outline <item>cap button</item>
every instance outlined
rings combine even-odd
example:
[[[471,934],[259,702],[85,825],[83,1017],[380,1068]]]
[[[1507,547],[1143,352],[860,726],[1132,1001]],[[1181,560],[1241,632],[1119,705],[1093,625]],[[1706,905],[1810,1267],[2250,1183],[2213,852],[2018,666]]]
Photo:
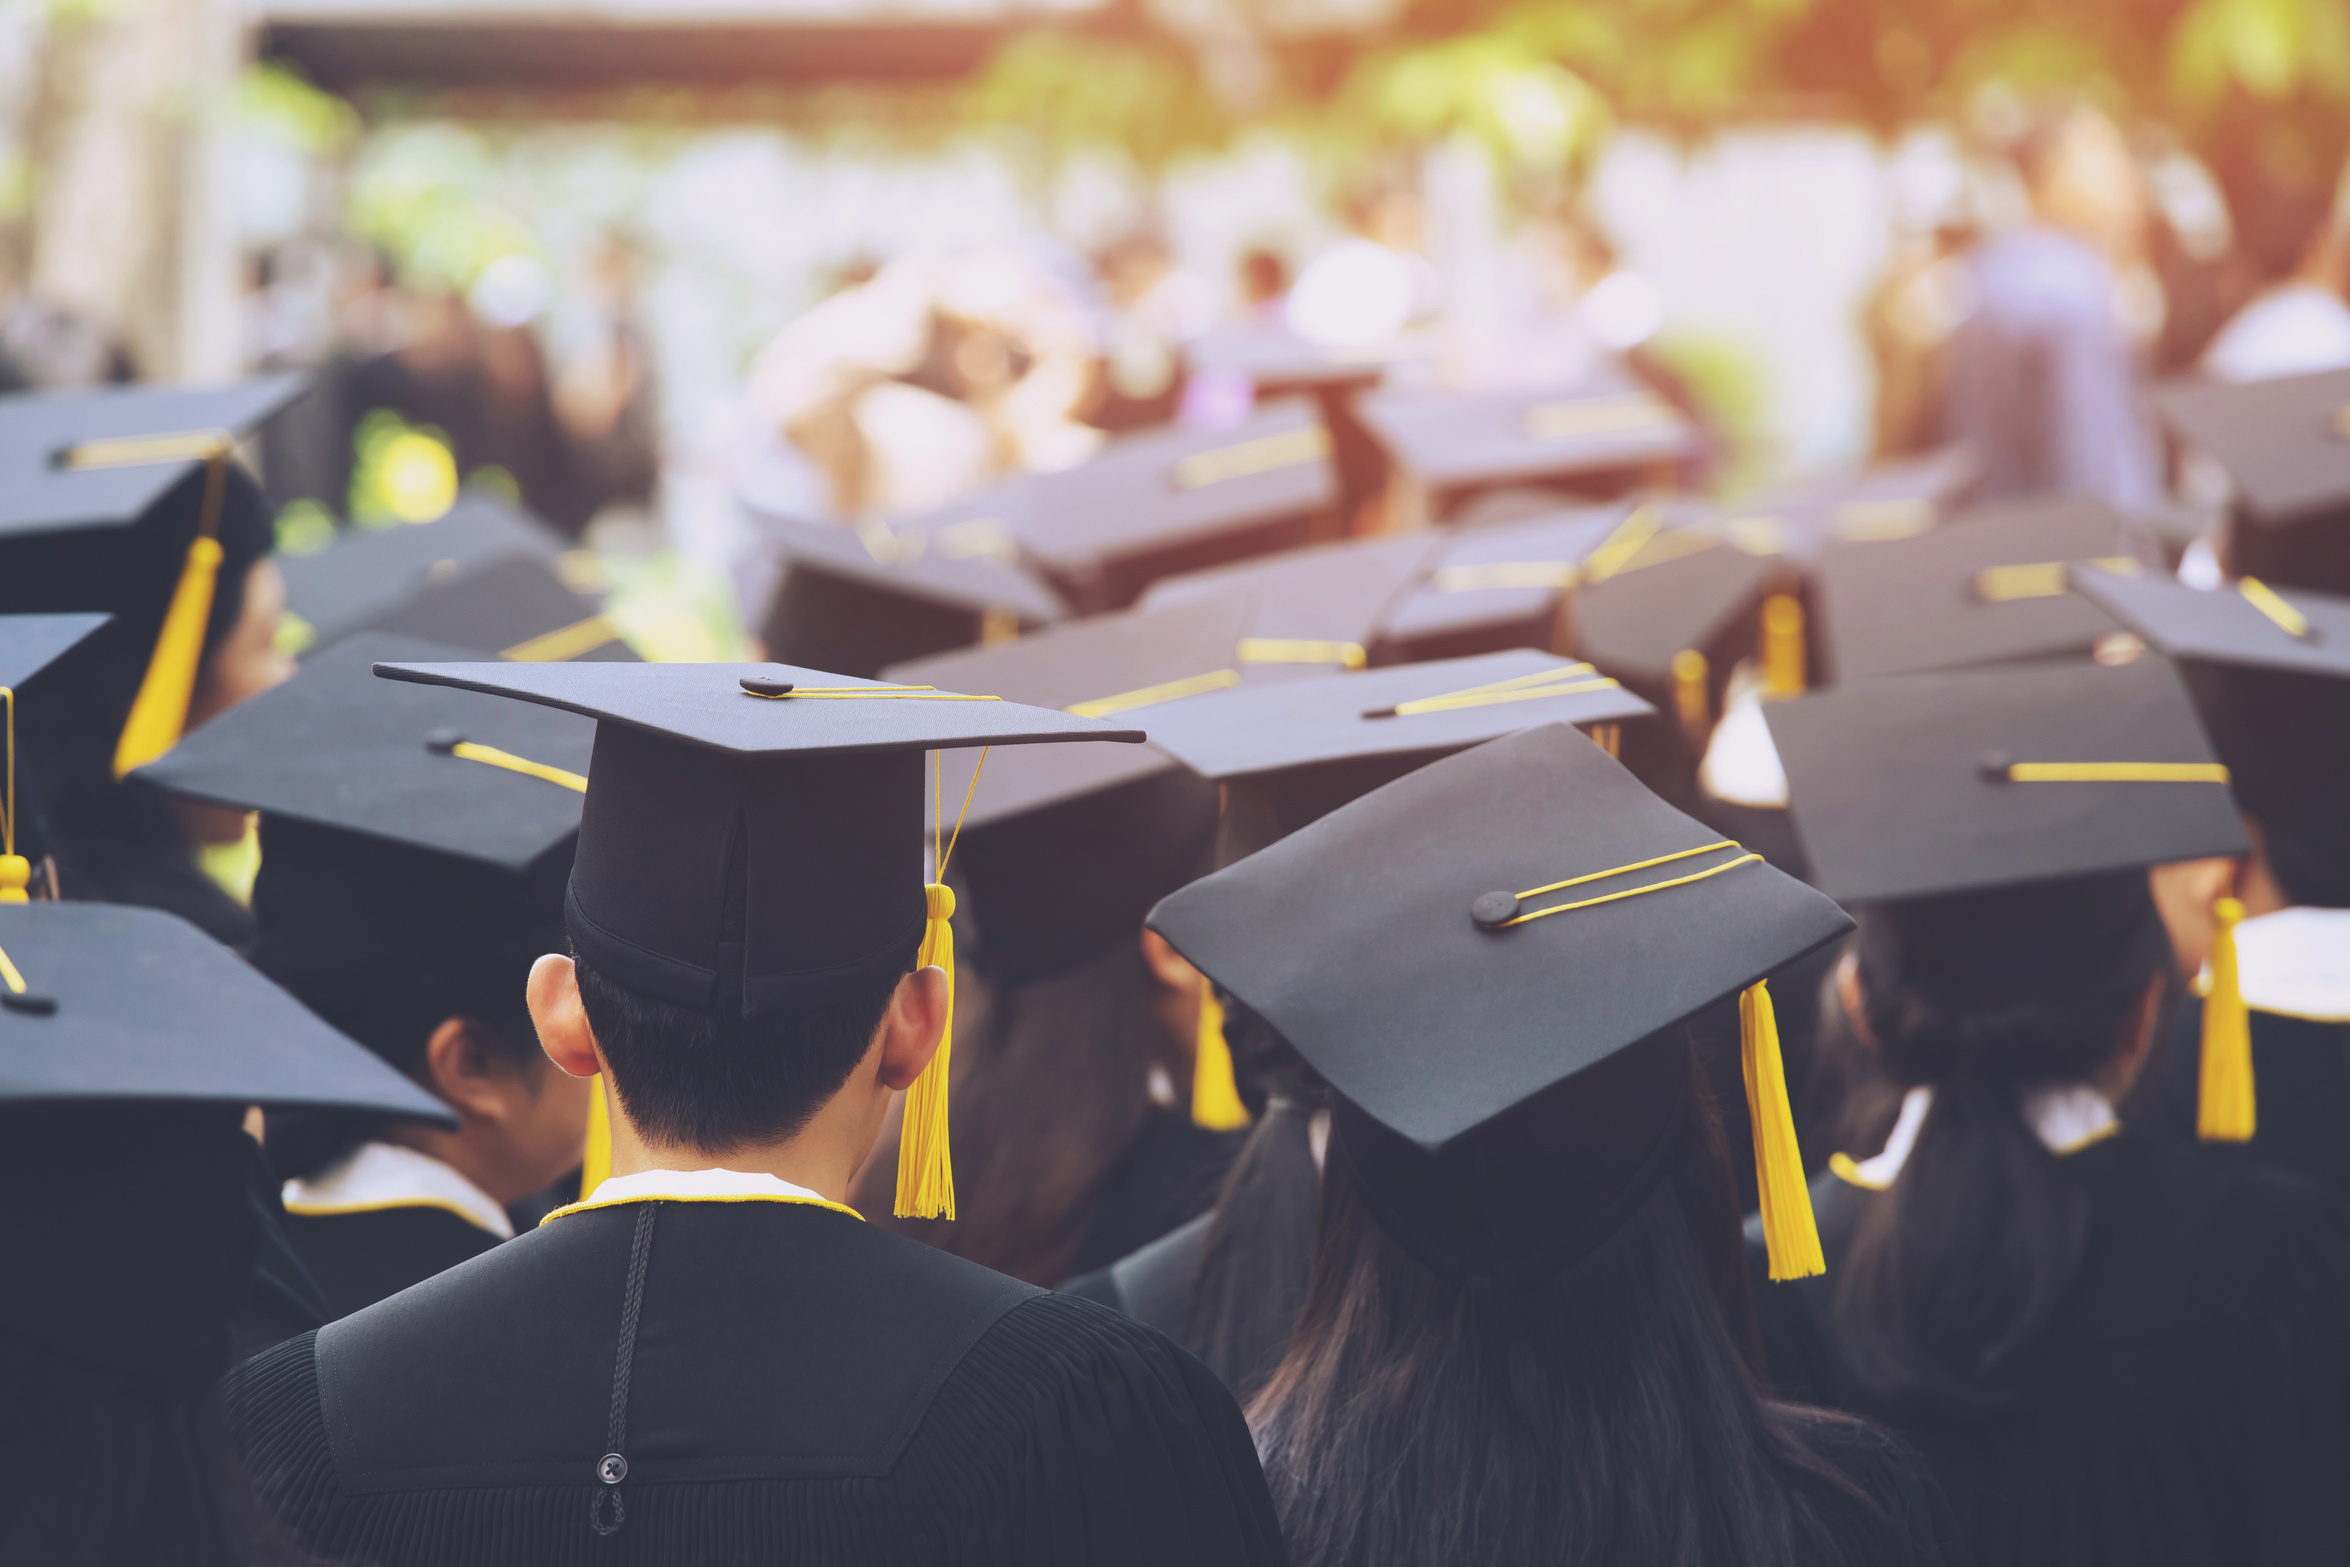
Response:
[[[456,747],[466,742],[464,734],[456,729],[445,727],[438,727],[428,732],[424,742],[427,749],[436,754],[448,755],[453,753]]]
[[[1979,757],[1977,765],[1979,774],[1987,781],[2000,782],[2010,782],[2010,772],[2015,760],[2008,753],[1993,751],[1984,753]]]
[[[1515,895],[1504,891],[1491,891],[1476,898],[1469,907],[1472,918],[1481,929],[1497,930],[1518,916],[1519,900]]]
[[[603,1456],[597,1466],[597,1476],[604,1484],[615,1485],[624,1480],[628,1471],[628,1462],[622,1454],[610,1453]]]
[[[790,681],[761,677],[742,677],[739,682],[742,689],[748,693],[765,697],[780,697],[790,694],[794,689],[794,684]]]

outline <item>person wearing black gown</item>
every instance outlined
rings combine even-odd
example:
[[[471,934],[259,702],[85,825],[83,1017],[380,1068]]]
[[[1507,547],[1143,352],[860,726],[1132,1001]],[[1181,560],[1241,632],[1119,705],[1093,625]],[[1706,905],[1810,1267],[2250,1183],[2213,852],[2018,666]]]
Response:
[[[249,1567],[285,1560],[231,1455],[215,1384],[234,1362],[265,1239],[246,1184],[253,1146],[239,1123],[251,1103],[429,1116],[442,1113],[425,1094],[303,1010],[200,931],[160,911],[86,904],[0,904],[0,1054],[11,1064],[0,1086],[0,1174],[21,1197],[0,1218],[0,1410],[0,1561],[55,1567]]]
[[[382,1116],[299,1113],[272,1118],[266,1132],[292,1247],[323,1292],[326,1320],[347,1315],[511,1239],[509,1207],[580,1167],[592,1089],[557,1070],[539,1049],[523,996],[532,963],[562,942],[562,901],[581,809],[575,769],[587,767],[594,729],[588,719],[466,692],[374,680],[375,660],[465,657],[459,649],[366,633],[313,656],[291,681],[225,714],[134,775],[176,798],[259,812],[262,859],[253,892],[255,966],[458,1114],[458,1130]]]
[[[2350,1206],[2318,1186],[2121,1122],[2116,1113],[2154,1038],[2172,957],[2143,866],[2242,851],[2237,814],[2175,672],[2149,655],[2117,669],[2090,664],[1873,682],[1781,705],[1769,717],[1787,766],[1796,818],[1826,888],[1862,905],[1860,932],[1836,983],[1850,1026],[1904,1099],[1883,1149],[1862,1161],[1838,1155],[1814,1192],[1828,1274],[1765,1297],[1762,1317],[1773,1376],[1782,1391],[1878,1418],[1921,1447],[1943,1482],[1980,1559],[2027,1567],[2340,1562],[2350,1539]]]
[[[1161,903],[1150,924],[1251,1009],[1330,1082],[1332,1111],[1314,1278],[1295,1340],[1249,1414],[1297,1567],[1424,1567],[1465,1562],[1840,1564],[1958,1563],[1968,1559],[1934,1483],[1902,1445],[1861,1420],[1769,1402],[1760,1394],[1726,1147],[1684,1022],[1717,994],[1741,997],[1747,1084],[1765,1150],[1757,1176],[1772,1223],[1774,1274],[1817,1271],[1816,1252],[1765,979],[1850,928],[1835,905],[1660,800],[1585,736],[1549,724],[1423,767]]]
[[[309,1553],[378,1565],[631,1561],[1276,1563],[1280,1538],[1244,1423],[1213,1376],[1154,1332],[866,1224],[842,1202],[897,1090],[911,1088],[899,1208],[936,1213],[954,1204],[941,1041],[951,1012],[951,892],[920,874],[928,750],[1069,740],[1139,741],[1138,730],[972,695],[899,692],[782,665],[379,664],[389,677],[517,695],[599,719],[565,917],[573,955],[541,957],[528,992],[541,1043],[565,1071],[602,1076],[613,1175],[528,1235],[254,1361],[238,1380],[240,1446],[279,1525]]]
[[[212,444],[223,432],[249,429],[296,390],[290,377],[219,390],[129,388],[9,399],[0,409],[12,500],[0,518],[0,612],[96,610],[113,616],[27,695],[18,714],[18,741],[43,803],[59,895],[71,899],[138,904],[177,913],[232,946],[252,935],[249,916],[196,863],[202,843],[241,836],[242,816],[180,810],[121,774],[163,750],[178,734],[287,676],[293,666],[273,645],[284,587],[273,563],[274,515],[259,485],[237,460]],[[193,588],[191,634],[183,643],[165,631],[173,605]],[[164,715],[143,747],[125,741],[130,718],[137,708]],[[206,538],[211,565],[197,563]]]

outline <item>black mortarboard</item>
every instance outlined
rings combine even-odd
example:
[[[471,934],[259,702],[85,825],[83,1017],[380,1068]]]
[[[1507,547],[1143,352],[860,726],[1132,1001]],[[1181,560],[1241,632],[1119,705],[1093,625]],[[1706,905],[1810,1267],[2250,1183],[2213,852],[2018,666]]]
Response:
[[[217,438],[237,439],[250,432],[302,390],[301,376],[277,375],[222,388],[139,387],[28,394],[0,399],[0,538],[131,525],[199,467]]]
[[[2085,564],[2071,569],[2071,584],[2154,648],[2175,659],[2350,678],[2350,598],[2299,591],[2277,591],[2258,581],[2236,581],[2212,591],[2193,589],[2172,578],[2142,571],[2121,572]]]
[[[1791,809],[1818,885],[1843,902],[1890,900],[2026,883],[2245,851],[2245,839],[2227,783],[2174,666],[2150,654],[2116,667],[2087,662],[1932,674],[1864,682],[1763,707],[1788,779]]]
[[[506,552],[431,577],[399,601],[350,628],[409,637],[522,662],[633,662],[638,658],[596,600],[566,585],[550,560],[535,554]]]
[[[1390,613],[1381,638],[1398,658],[1409,660],[1462,656],[1518,646],[1566,651],[1573,629],[1561,611],[1569,591],[1579,579],[1582,561],[1624,522],[1628,509],[1621,504],[1559,508],[1554,496],[1540,515],[1473,528],[1444,537],[1430,563],[1429,575]]]
[[[1333,1150],[1377,1220],[1439,1274],[1526,1278],[1588,1253],[1614,1232],[1673,1164],[1670,1153],[1693,1100],[1689,1047],[1669,1030],[1852,928],[1836,905],[1653,796],[1604,751],[1562,725],[1546,725],[1426,766],[1163,902],[1148,923],[1290,1043],[1336,1090]],[[1777,1083],[1774,1035],[1767,1068]]]
[[[2156,389],[2155,398],[2164,420],[2176,435],[2220,464],[2235,486],[2239,514],[2260,527],[2283,527],[2342,513],[2350,504],[2350,370],[2333,370],[2240,383],[2174,381]]]
[[[376,666],[388,678],[493,693],[584,714],[599,721],[566,917],[578,953],[608,977],[648,995],[703,1012],[735,1011],[747,1016],[834,1005],[908,969],[926,921],[921,829],[932,808],[924,751],[1076,740],[1142,740],[1138,728],[974,695],[909,691],[788,666],[719,664],[387,663]]]
[[[1219,858],[1227,861],[1269,843],[1374,788],[1447,753],[1544,723],[1605,724],[1652,713],[1648,704],[1589,667],[1532,649],[1380,669],[1316,680],[1258,686],[1197,697],[1151,711],[1145,720],[1154,743],[1204,777],[1229,785]]]
[[[1717,688],[1726,680],[1730,664],[1754,646],[1756,607],[1781,571],[1771,558],[1725,544],[1712,532],[1694,528],[1661,528],[1618,562],[1613,558],[1619,543],[1632,544],[1642,513],[1635,510],[1621,531],[1586,560],[1584,579],[1571,604],[1576,652],[1606,671],[1653,693],[1671,690],[1676,682],[1676,660],[1686,651],[1704,655]]]
[[[1009,558],[1009,529],[986,530],[983,518],[966,517],[899,529],[877,519],[852,528],[778,518],[761,519],[760,527],[783,560],[776,586],[759,625],[768,655],[782,662],[870,677],[892,664],[948,650],[1004,640],[1066,616],[1058,596]]]
[[[2116,629],[2111,615],[2066,587],[2065,563],[2091,559],[2133,559],[2123,519],[2103,503],[2083,496],[2001,503],[1972,509],[1950,524],[1913,537],[1882,542],[1831,544],[1817,565],[1825,655],[1835,682],[2023,660],[2087,655],[2099,639]]]
[[[0,614],[0,686],[12,689],[22,686],[107,622],[109,617],[102,613],[76,613],[68,614]]]
[[[1404,513],[1414,520],[1442,517],[1480,488],[1537,483],[1603,496],[1629,490],[1690,453],[1696,436],[1691,424],[1670,404],[1637,383],[1610,380],[1565,387],[1479,391],[1381,391],[1359,399],[1359,412],[1415,492]]]
[[[1979,466],[1964,447],[1951,447],[1882,464],[1853,475],[1803,481],[1768,491],[1735,508],[1720,508],[1711,526],[1728,540],[1758,554],[1787,553],[1808,563],[1826,547],[1841,542],[1877,542],[1914,537],[1938,525],[1972,486]]]
[[[375,662],[419,663],[467,657],[465,649],[370,632],[339,643],[305,663],[292,679],[225,712],[136,775],[173,794],[518,870],[564,843],[577,830],[595,725],[581,716],[446,687],[390,683],[373,678]]]
[[[1291,401],[1266,405],[1240,426],[1215,432],[1171,431],[1132,436],[1114,442],[1092,461],[1065,472],[1035,476],[1029,483],[1030,515],[1011,519],[1026,555],[1050,576],[1071,603],[1087,613],[1125,606],[1157,579],[1303,544],[1336,497],[1329,436],[1311,402]]]
[[[1141,608],[1155,609],[1207,598],[1243,601],[1250,607],[1236,655],[1242,670],[1251,681],[1366,666],[1386,616],[1408,591],[1438,541],[1423,532],[1318,545],[1159,581],[1142,597]]]
[[[49,853],[45,829],[34,801],[28,761],[17,754],[15,692],[105,624],[110,617],[101,613],[0,615],[0,685],[8,694],[0,722],[6,729],[0,739],[0,853],[0,902],[13,902],[24,895],[33,863]]]
[[[0,1101],[130,1099],[355,1109],[454,1123],[441,1103],[321,1021],[228,950],[174,915],[135,907],[76,902],[0,906],[0,1068]]]
[[[984,968],[1001,983],[1017,984],[1074,967],[1114,942],[1130,942],[1142,917],[1158,898],[1205,871],[1212,853],[1218,803],[1216,787],[1146,746],[1037,746],[992,754],[963,825],[954,861],[971,896]],[[1233,652],[1246,622],[1247,602],[1220,597],[1072,622],[1011,643],[923,660],[889,670],[890,679],[974,690],[1147,727],[1152,711],[1183,696],[1238,683]],[[976,754],[966,751],[944,758],[943,792],[956,801],[968,791]]]
[[[417,591],[481,562],[514,554],[553,562],[570,548],[569,542],[535,518],[491,495],[470,491],[440,517],[429,522],[354,529],[339,536],[329,547],[308,555],[280,555],[279,563],[287,588],[287,613],[307,629],[307,647],[321,647],[375,621]]]

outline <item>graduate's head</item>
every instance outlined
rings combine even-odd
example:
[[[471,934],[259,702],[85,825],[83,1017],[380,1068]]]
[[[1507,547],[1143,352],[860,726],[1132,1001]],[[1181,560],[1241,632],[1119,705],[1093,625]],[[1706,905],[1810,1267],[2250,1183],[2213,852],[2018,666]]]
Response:
[[[2230,769],[2233,790],[2251,829],[2255,855],[2284,901],[2293,905],[2350,908],[2350,810],[2344,809],[2345,783],[2350,780],[2350,675],[2236,667],[2215,668],[2204,679],[2205,708],[2217,750]]]
[[[582,800],[578,844],[563,908],[570,953],[542,956],[529,981],[530,1011],[547,1054],[576,1077],[611,1070],[614,1108],[653,1148],[705,1153],[792,1138],[822,1118],[826,1145],[853,1170],[877,1137],[890,1092],[919,1080],[944,1034],[950,1012],[953,893],[925,878],[926,820],[945,819],[927,752],[1067,739],[1141,740],[1100,720],[919,686],[882,685],[778,665],[378,664],[376,673],[402,681],[513,696],[598,719]],[[910,1144],[929,1151],[912,1205],[950,1207],[943,1068],[908,1118]]]
[[[2327,370],[2237,383],[2184,379],[2162,386],[2154,395],[2166,422],[2180,441],[2222,468],[2233,491],[2228,527],[2221,544],[2222,563],[2229,577],[2254,579],[2275,587],[2350,595],[2350,440],[2350,370]]]

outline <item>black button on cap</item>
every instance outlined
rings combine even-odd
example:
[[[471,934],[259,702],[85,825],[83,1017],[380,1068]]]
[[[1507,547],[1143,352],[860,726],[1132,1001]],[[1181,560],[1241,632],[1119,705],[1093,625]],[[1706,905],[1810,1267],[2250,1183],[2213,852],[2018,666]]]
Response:
[[[1985,752],[1978,761],[1978,770],[1982,777],[1989,781],[2000,782],[2010,781],[2010,770],[2015,759],[2006,752]]]
[[[611,1453],[604,1456],[598,1463],[597,1472],[599,1479],[607,1485],[615,1485],[624,1480],[628,1470],[628,1462],[622,1454]]]
[[[1493,891],[1479,896],[1472,902],[1470,910],[1473,920],[1482,928],[1490,930],[1500,928],[1519,914],[1519,899],[1514,895],[1504,891]]]
[[[793,682],[761,677],[742,677],[739,683],[742,689],[749,693],[766,697],[778,697],[790,694],[794,688]]]
[[[29,992],[21,993],[0,989],[0,1006],[10,1011],[33,1016],[46,1016],[54,1014],[58,1009],[58,1004],[54,997]]]
[[[451,755],[456,747],[465,742],[465,736],[455,728],[439,727],[428,732],[424,743],[428,750],[437,754]]]

